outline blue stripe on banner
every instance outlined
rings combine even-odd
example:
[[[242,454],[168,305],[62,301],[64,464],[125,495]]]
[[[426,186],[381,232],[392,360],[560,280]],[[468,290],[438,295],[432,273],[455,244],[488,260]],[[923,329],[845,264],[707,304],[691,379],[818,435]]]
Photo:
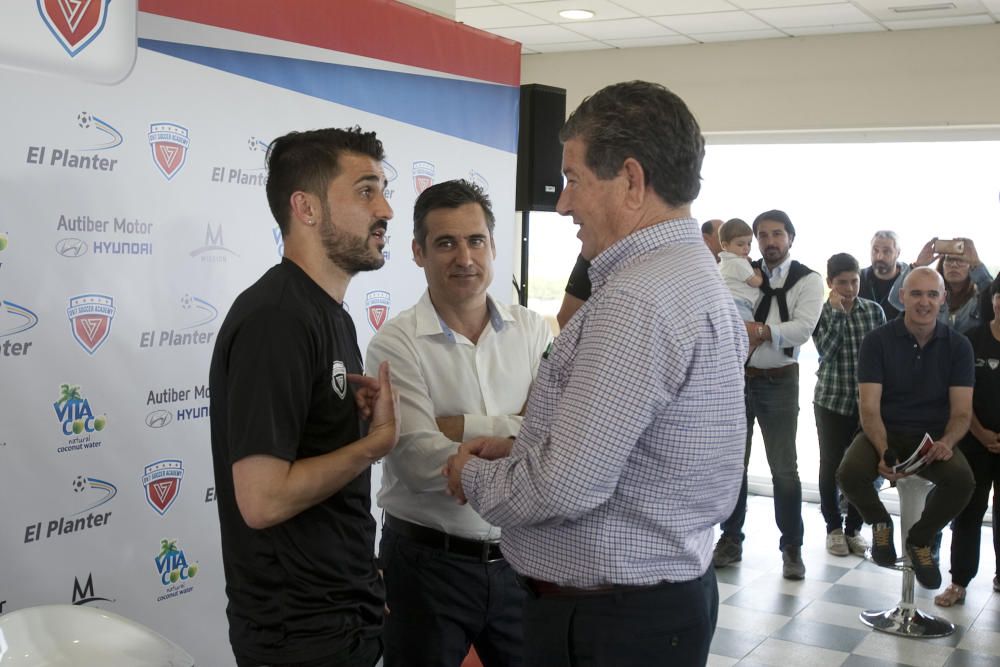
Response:
[[[519,91],[517,87],[420,75],[265,55],[139,38],[139,47],[298,92],[516,154]]]

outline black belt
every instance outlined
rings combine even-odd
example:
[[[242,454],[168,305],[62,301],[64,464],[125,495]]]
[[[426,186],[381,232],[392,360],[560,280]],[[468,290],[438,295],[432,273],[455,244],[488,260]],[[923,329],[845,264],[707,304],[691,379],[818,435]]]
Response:
[[[394,532],[424,546],[439,549],[448,553],[475,558],[482,562],[489,562],[501,560],[503,556],[500,549],[499,542],[480,541],[457,537],[431,528],[406,521],[390,515],[386,514],[385,519],[385,526]]]
[[[747,378],[755,378],[759,377],[774,378],[781,378],[794,375],[798,376],[798,363],[790,364],[773,368],[759,368],[748,366],[745,367],[745,374]]]

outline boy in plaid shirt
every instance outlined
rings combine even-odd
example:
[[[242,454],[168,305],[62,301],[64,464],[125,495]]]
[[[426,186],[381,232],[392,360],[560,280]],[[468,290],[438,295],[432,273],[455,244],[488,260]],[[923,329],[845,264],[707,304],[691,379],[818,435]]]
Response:
[[[860,532],[863,520],[856,508],[848,503],[845,525],[838,501],[838,491],[835,476],[844,454],[860,427],[856,372],[859,349],[864,335],[887,322],[883,310],[876,302],[859,297],[860,271],[858,261],[848,253],[838,253],[829,258],[827,265],[827,284],[830,289],[829,298],[824,304],[813,337],[820,359],[814,398],[814,410],[820,450],[819,483],[821,510],[827,525],[826,551],[836,556],[863,555],[869,546]]]

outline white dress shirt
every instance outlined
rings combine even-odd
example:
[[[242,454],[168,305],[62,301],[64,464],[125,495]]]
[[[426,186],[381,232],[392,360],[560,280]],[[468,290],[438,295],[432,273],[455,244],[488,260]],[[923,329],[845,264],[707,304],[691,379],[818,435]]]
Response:
[[[798,357],[800,346],[809,340],[821,314],[824,298],[824,283],[822,278],[817,272],[811,272],[793,285],[786,295],[786,299],[790,320],[782,323],[776,297],[771,297],[772,301],[766,322],[771,331],[771,341],[758,346],[750,357],[747,365],[756,368],[776,368],[795,363]],[[762,262],[762,270],[767,276],[772,289],[784,286],[792,258],[788,255],[784,262],[772,270],[767,267],[766,262]],[[789,347],[794,348],[792,357],[785,355],[783,349]]]
[[[397,447],[385,458],[378,504],[392,516],[464,538],[479,540],[499,540],[500,530],[483,520],[469,505],[459,505],[445,492],[446,480],[440,473],[448,457],[456,452],[458,445],[439,431],[435,418],[464,415],[463,441],[479,436],[516,436],[522,422],[521,412],[541,359],[553,335],[544,317],[518,305],[505,306],[488,297],[489,321],[476,344],[452,330],[440,319],[426,291],[417,304],[386,323],[369,344],[366,359],[367,372],[374,375],[383,359],[390,362],[393,383],[400,395],[401,435]]]

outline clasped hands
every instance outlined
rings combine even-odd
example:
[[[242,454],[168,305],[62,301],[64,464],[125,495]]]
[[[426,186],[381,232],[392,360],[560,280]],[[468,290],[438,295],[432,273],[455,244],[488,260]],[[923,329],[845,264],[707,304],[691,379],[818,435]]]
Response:
[[[514,440],[509,438],[490,436],[485,436],[472,439],[460,445],[457,452],[449,457],[442,471],[442,475],[447,479],[447,493],[456,499],[459,504],[464,504],[468,501],[465,496],[461,478],[463,468],[469,460],[475,457],[487,460],[493,460],[505,457],[510,453]]]

